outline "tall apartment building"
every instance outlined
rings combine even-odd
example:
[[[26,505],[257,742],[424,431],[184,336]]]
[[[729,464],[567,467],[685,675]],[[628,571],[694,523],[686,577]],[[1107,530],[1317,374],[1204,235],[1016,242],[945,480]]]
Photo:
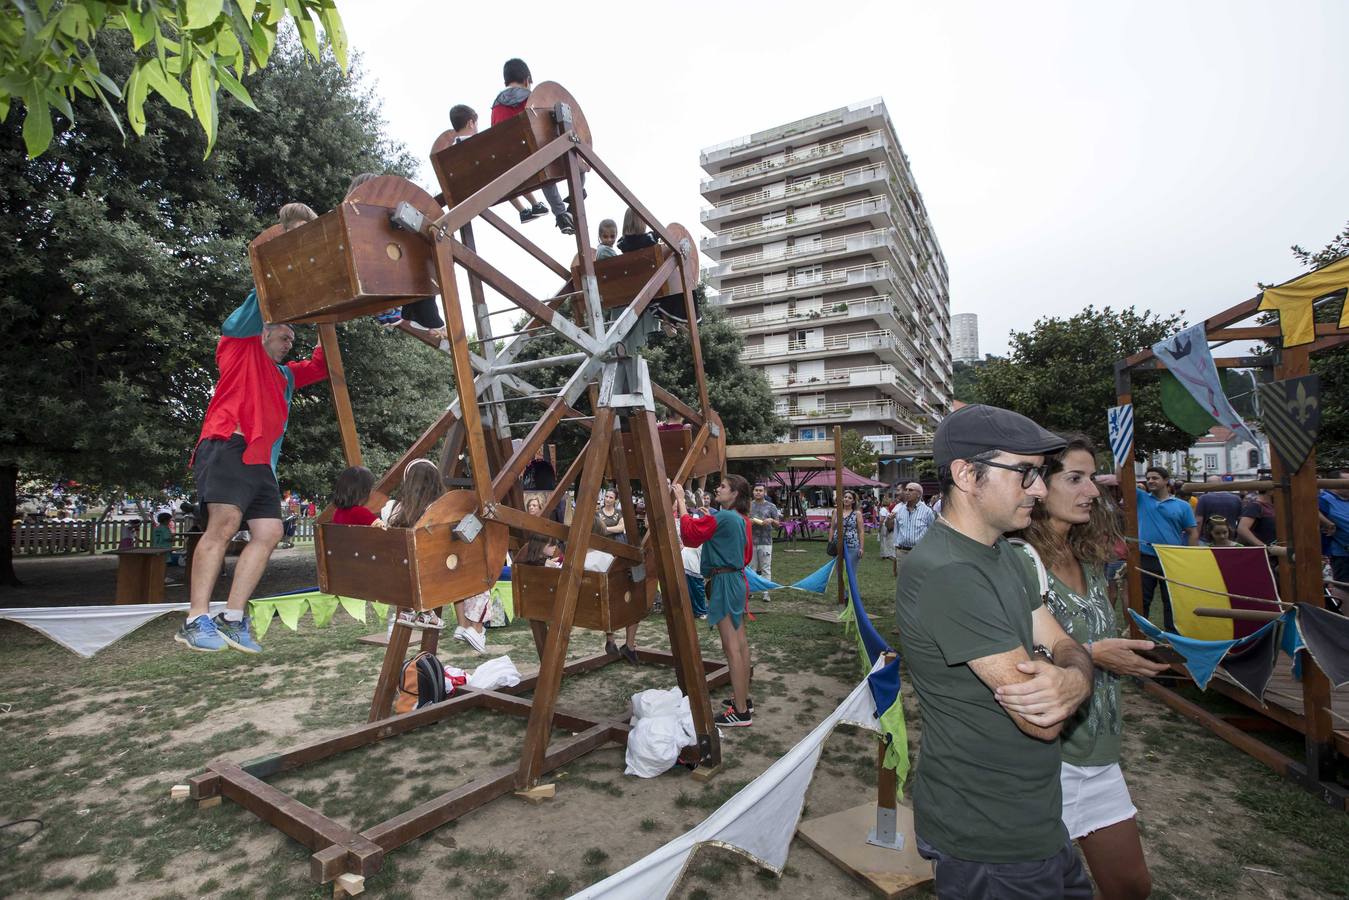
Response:
[[[979,351],[978,330],[978,315],[971,313],[962,313],[951,316],[952,355],[953,361],[964,362],[975,362],[981,359]]]
[[[933,430],[950,405],[951,377],[948,271],[911,171],[883,102],[876,98],[735,139],[701,151],[702,195],[710,205],[701,212],[701,223],[714,234],[701,241],[702,254],[717,263],[704,271],[717,293],[710,297],[745,335],[744,360],[764,371],[794,440],[828,437],[837,423],[859,432],[887,459],[929,447]],[[899,475],[898,467],[882,464],[882,477]]]

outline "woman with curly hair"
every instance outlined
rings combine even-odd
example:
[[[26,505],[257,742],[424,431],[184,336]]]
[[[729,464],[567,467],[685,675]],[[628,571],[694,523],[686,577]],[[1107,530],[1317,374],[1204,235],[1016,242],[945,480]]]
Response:
[[[1066,632],[1085,647],[1094,664],[1094,689],[1091,697],[1065,724],[1061,735],[1063,819],[1071,838],[1079,844],[1101,897],[1108,899],[1148,897],[1151,884],[1135,818],[1136,812],[1120,769],[1121,725],[1119,682],[1120,675],[1154,676],[1168,667],[1144,658],[1135,651],[1152,649],[1152,642],[1119,638],[1115,612],[1108,598],[1105,566],[1120,535],[1116,516],[1094,482],[1095,448],[1086,437],[1074,434],[1063,451],[1047,459],[1047,496],[1033,508],[1031,524],[1017,535],[1039,556],[1047,577],[1046,605]],[[1023,546],[1028,568],[1034,568],[1033,555]]]

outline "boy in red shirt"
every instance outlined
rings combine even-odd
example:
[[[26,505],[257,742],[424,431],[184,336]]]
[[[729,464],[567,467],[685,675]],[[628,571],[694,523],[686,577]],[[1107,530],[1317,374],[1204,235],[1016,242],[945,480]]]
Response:
[[[291,326],[264,324],[255,289],[224,323],[215,354],[219,373],[192,462],[200,501],[208,510],[207,525],[195,552],[187,620],[174,639],[193,650],[214,652],[230,647],[255,654],[262,650],[251,634],[245,608],[282,533],[281,504],[275,469],[288,420],[290,398],[295,390],[328,378],[322,347],[316,347],[310,360],[284,363],[296,337]],[[226,610],[212,619],[208,607],[229,542],[246,520],[251,538],[237,561]],[[295,202],[280,209],[280,222],[287,232],[317,217],[309,207]]]
[[[495,98],[491,111],[491,124],[495,126],[521,113],[524,109],[532,89],[532,76],[527,65],[519,58],[512,58],[503,65],[503,78],[506,88]],[[574,234],[574,222],[561,198],[556,185],[552,183],[542,186],[542,192],[555,217],[556,225],[563,234],[569,235]]]

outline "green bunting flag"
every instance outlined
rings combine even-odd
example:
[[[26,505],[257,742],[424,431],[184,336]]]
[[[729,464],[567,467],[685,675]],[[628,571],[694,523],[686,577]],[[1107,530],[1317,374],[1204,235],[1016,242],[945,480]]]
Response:
[[[278,616],[290,630],[296,631],[301,617],[308,607],[308,598],[304,596],[299,596],[292,598],[283,598],[273,602]]]
[[[337,599],[344,611],[354,619],[362,623],[367,622],[367,607],[365,601],[359,599],[340,596]]]
[[[308,604],[315,627],[323,628],[330,624],[334,616],[338,603],[338,597],[331,595],[323,595],[317,594],[309,597]]]
[[[377,623],[382,624],[386,622],[390,605],[371,601],[368,605],[373,612]]]
[[[275,603],[269,600],[254,600],[249,602],[249,607],[255,638],[261,640],[265,635],[270,627],[275,610]]]

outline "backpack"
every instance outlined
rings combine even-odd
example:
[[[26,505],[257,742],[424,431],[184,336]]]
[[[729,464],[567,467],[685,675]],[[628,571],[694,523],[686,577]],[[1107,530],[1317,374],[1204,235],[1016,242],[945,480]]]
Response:
[[[394,705],[394,714],[402,714],[446,699],[445,671],[442,664],[435,655],[424,650],[405,662],[401,672],[398,695]]]

